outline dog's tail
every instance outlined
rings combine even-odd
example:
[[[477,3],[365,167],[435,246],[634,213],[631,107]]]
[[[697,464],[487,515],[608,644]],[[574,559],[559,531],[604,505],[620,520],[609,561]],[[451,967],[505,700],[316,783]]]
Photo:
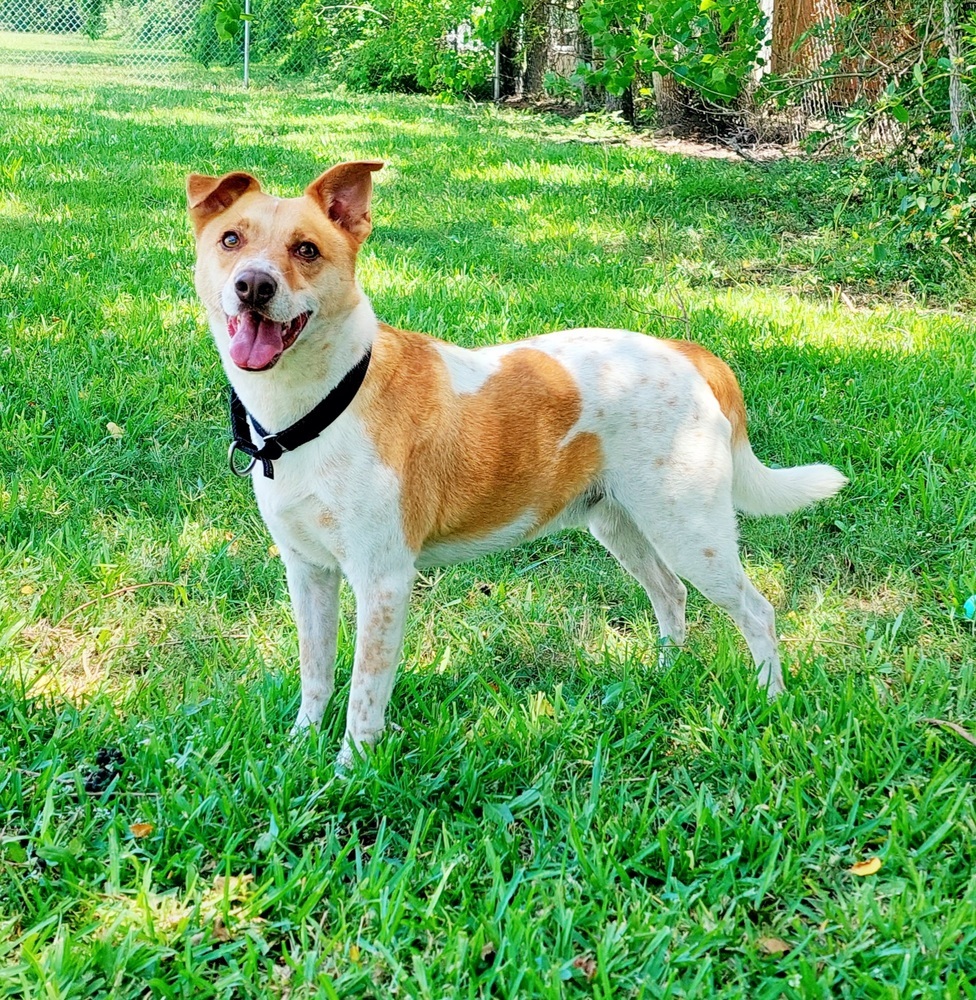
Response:
[[[779,515],[786,514],[819,500],[832,496],[846,484],[847,478],[834,467],[824,464],[815,464],[772,470],[757,459],[747,438],[743,437],[737,442],[733,440],[733,501],[735,508],[747,515]]]
[[[727,364],[699,345],[688,341],[670,341],[672,345],[687,357],[705,379],[730,423],[732,432],[733,485],[732,490],[734,507],[746,515],[780,515],[789,513],[816,501],[834,495],[847,483],[847,478],[833,466],[817,464],[781,469],[772,469],[764,465],[754,454],[747,435],[745,405],[742,391],[734,374]]]

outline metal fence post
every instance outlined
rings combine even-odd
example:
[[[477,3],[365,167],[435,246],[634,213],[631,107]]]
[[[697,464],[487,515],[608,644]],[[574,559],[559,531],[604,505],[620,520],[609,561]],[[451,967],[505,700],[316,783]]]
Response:
[[[244,26],[244,43],[243,66],[243,86],[245,90],[249,87],[249,55],[250,33],[250,0],[244,0],[244,11],[245,15]]]

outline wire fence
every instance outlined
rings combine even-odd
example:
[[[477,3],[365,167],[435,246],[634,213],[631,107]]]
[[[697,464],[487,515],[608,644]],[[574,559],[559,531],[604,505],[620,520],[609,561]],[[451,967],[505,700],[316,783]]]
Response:
[[[0,72],[37,75],[83,74],[95,76],[109,69],[134,82],[153,84],[197,84],[208,79],[215,83],[239,82],[244,86],[253,67],[260,73],[275,45],[276,18],[239,20],[232,36],[218,34],[218,5],[208,0],[0,0]],[[275,0],[249,0],[249,7],[274,9]]]

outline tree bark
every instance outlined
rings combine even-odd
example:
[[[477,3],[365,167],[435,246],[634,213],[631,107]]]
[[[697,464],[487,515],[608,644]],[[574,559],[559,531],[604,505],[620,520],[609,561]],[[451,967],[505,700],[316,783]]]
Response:
[[[953,8],[952,0],[943,0],[943,21],[944,41],[949,61],[949,104],[951,137],[953,142],[957,143],[963,138],[964,130],[962,122],[963,116],[968,109],[968,93],[960,71],[959,45],[957,13]]]
[[[542,94],[548,57],[549,35],[548,7],[545,0],[535,0],[526,7],[524,33],[526,49],[526,61],[523,82],[523,94],[528,97],[536,97]]]
[[[819,23],[832,22],[839,14],[838,0],[776,0],[773,11],[770,66],[774,73],[785,76],[796,74],[805,76],[814,71],[833,54],[834,46],[829,33],[816,34],[808,38],[797,48],[793,47],[801,36]],[[803,107],[807,113],[821,118],[830,110],[830,86],[822,81],[812,86],[803,99]]]
[[[519,56],[519,43],[517,26],[511,26],[502,36],[499,42],[499,63],[500,99],[521,96],[521,68]]]
[[[592,40],[580,25],[577,36],[577,57],[578,61],[588,67],[592,65],[593,59],[593,49]],[[584,108],[588,107],[597,100],[594,90],[585,81],[581,82],[581,93],[580,97],[581,103]]]
[[[681,98],[680,86],[677,81],[672,75],[655,72],[652,76],[652,83],[655,96],[655,107],[658,126],[669,126],[679,124],[685,116],[685,106]]]

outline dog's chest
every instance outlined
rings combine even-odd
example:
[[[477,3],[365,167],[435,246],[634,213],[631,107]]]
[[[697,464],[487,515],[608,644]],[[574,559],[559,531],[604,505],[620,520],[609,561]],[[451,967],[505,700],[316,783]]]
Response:
[[[384,468],[360,434],[350,433],[336,425],[336,431],[326,440],[317,439],[276,461],[274,480],[265,479],[258,468],[253,475],[255,492],[261,514],[276,543],[315,564],[344,566],[351,562],[362,562],[379,543],[388,551],[402,551],[404,543],[399,514],[400,500],[398,483],[390,471]]]

